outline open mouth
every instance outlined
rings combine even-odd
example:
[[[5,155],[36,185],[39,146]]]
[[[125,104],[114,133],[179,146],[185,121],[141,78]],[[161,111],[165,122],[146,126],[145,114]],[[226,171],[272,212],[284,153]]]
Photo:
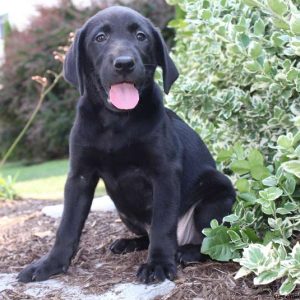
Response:
[[[109,102],[115,107],[119,109],[128,110],[132,109],[136,107],[139,101],[139,95],[138,90],[133,83],[129,82],[121,82],[123,83],[119,83],[111,85],[109,93],[109,97],[108,102]]]

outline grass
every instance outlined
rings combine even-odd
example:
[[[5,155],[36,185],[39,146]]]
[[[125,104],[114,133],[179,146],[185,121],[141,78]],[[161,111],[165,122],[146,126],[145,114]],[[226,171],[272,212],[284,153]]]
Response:
[[[16,177],[16,182],[14,185],[17,194],[23,198],[42,199],[63,199],[64,185],[67,177],[68,167],[68,160],[64,159],[65,160],[55,160],[33,165],[25,165],[21,162],[7,163],[0,171],[1,174],[5,177],[9,176]],[[100,181],[96,190],[96,196],[100,196],[106,194],[105,189],[102,181]]]

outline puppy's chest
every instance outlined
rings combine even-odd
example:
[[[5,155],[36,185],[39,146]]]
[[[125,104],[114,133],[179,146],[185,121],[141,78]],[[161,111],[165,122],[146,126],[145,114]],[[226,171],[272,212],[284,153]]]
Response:
[[[116,196],[119,194],[127,198],[132,197],[136,198],[136,194],[144,193],[147,192],[152,191],[152,185],[150,179],[147,175],[142,168],[132,165],[126,165],[128,166],[122,165],[124,166],[111,167],[105,168],[102,172],[102,178],[109,192],[110,192]]]
[[[151,180],[149,178],[142,169],[132,166],[128,166],[126,170],[119,170],[119,172],[114,173],[108,171],[104,173],[102,177],[108,193],[114,202],[118,211],[128,218],[143,223],[147,223],[151,220],[153,196],[153,192]]]

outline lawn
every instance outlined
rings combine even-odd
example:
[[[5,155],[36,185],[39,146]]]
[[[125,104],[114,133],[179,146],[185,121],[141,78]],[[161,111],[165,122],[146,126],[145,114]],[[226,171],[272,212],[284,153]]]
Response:
[[[24,165],[22,162],[8,163],[0,170],[0,173],[5,177],[9,176],[16,177],[16,182],[14,186],[19,196],[23,198],[42,199],[62,199],[63,197],[64,185],[66,180],[68,169],[68,160],[64,159],[65,160],[55,160],[33,165]],[[96,196],[100,196],[105,194],[105,189],[102,181],[97,185]]]

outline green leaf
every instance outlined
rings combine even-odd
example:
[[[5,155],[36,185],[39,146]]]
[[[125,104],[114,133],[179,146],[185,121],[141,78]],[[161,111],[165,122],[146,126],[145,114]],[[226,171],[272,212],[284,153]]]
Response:
[[[292,68],[288,71],[287,76],[287,80],[289,81],[293,81],[298,77],[299,73],[299,72],[296,68]]]
[[[212,229],[210,228],[204,228],[202,231],[202,233],[206,236],[210,236],[210,235],[212,231]]]
[[[282,177],[284,173],[282,166],[279,166],[277,170],[276,169],[276,174],[275,175],[278,181],[279,180],[282,178]]]
[[[265,31],[265,24],[261,18],[259,18],[254,24],[254,34],[257,35],[264,35]]]
[[[227,232],[230,237],[230,238],[232,242],[236,242],[241,241],[241,238],[238,233],[237,233],[233,230],[228,230]]]
[[[211,231],[209,236],[204,238],[202,243],[201,252],[202,253],[208,255],[213,259],[221,261],[228,261],[231,259],[236,257],[237,255],[232,249],[230,244],[231,240],[229,235],[227,232],[228,228],[224,226],[219,226]]]
[[[264,164],[264,160],[263,156],[258,150],[254,149],[250,151],[248,158],[249,164],[250,162],[250,167],[253,166],[258,166],[256,165],[263,166]]]
[[[265,199],[269,201],[273,201],[279,198],[283,193],[283,192],[280,188],[274,187],[270,187],[258,192],[260,193],[258,194],[264,199]]]
[[[216,219],[212,219],[214,220],[211,220],[210,225],[212,229],[214,229],[218,227],[219,225],[217,220]]]
[[[261,68],[260,64],[256,61],[247,61],[244,63],[244,67],[247,72],[251,73],[255,73],[260,71],[261,69]]]
[[[293,146],[293,139],[288,137],[289,136],[281,135],[283,136],[279,136],[277,140],[277,144],[282,148],[284,149],[288,149]]]
[[[274,231],[270,232],[272,231],[267,231],[265,234],[265,235],[263,239],[263,244],[266,245],[273,241],[273,239],[277,238],[281,236],[280,232]]]
[[[172,20],[168,23],[168,27],[173,28],[185,28],[187,25],[186,21],[182,19],[175,19],[173,20]]]
[[[235,143],[233,148],[234,152],[236,155],[238,160],[243,160],[245,157],[245,153],[243,147],[240,143]]]
[[[297,126],[300,130],[300,116],[296,116],[294,119],[295,126]]]
[[[292,253],[292,257],[295,258],[293,259],[297,261],[297,263],[300,263],[300,245],[298,241],[294,247],[293,246]]]
[[[296,286],[295,279],[293,279],[289,277],[282,283],[282,284],[279,290],[279,294],[283,296],[289,295],[295,288]]]
[[[252,177],[257,180],[261,180],[269,176],[270,175],[270,171],[265,167],[257,165],[252,167],[251,168],[250,172]]]
[[[292,14],[289,24],[291,32],[296,35],[300,35],[300,15],[298,15]]]
[[[243,239],[246,243],[246,240],[247,242],[256,243],[260,243],[261,241],[257,235],[254,229],[253,229],[249,227],[247,228],[245,228],[241,230],[241,232]],[[247,240],[246,237],[245,236],[247,236]]]
[[[266,246],[259,244],[250,244],[248,247],[243,250],[243,255],[241,259],[235,259],[235,261],[239,261],[240,265],[256,272],[258,268],[267,263],[272,261],[272,257],[270,256],[271,250],[271,244],[266,245]]]
[[[219,151],[217,155],[217,161],[220,162],[225,161],[231,158],[232,154],[233,154],[233,150],[231,150],[223,149]]]
[[[282,47],[286,42],[282,35],[283,34],[277,33],[279,32],[274,32],[271,36],[271,42],[272,42],[274,46],[278,47]]]
[[[283,207],[280,207],[276,209],[276,213],[284,215],[288,214],[298,209],[298,205],[295,203],[291,202],[288,202],[284,203]]]
[[[300,178],[300,160],[292,160],[290,161],[284,162],[282,165],[283,169],[287,172],[292,174],[299,178]]]
[[[300,147],[300,131],[298,131],[293,137],[293,145],[295,146],[299,143],[298,147]],[[296,113],[298,113],[297,109],[295,109],[294,113],[298,114]],[[291,111],[293,111],[294,110],[292,105],[291,107]],[[295,116],[294,121],[296,121],[297,117],[296,118]],[[299,112],[300,114],[300,111]],[[300,118],[300,115],[299,116]]]
[[[252,0],[242,0],[243,3],[248,5],[249,6],[253,7],[257,6],[257,2]]]
[[[298,78],[296,81],[296,91],[299,92],[300,92],[300,81]]]
[[[252,273],[252,271],[247,268],[243,267],[241,267],[238,271],[234,277],[235,280],[240,279],[238,278],[244,277]]]
[[[268,187],[276,186],[278,184],[278,180],[277,180],[276,176],[272,176],[274,175],[270,176],[266,178],[263,179],[262,182],[265,186],[270,186]]]
[[[250,40],[249,36],[244,33],[241,33],[237,34],[237,41],[240,46],[244,48],[247,48],[250,42]]]
[[[236,186],[239,192],[243,193],[244,192],[248,192],[250,191],[250,187],[249,183],[247,179],[241,178],[236,181]]]
[[[284,0],[267,0],[267,3],[269,7],[272,11],[278,15],[282,16],[287,13],[288,9],[288,7]]]
[[[209,9],[203,9],[201,13],[201,18],[204,20],[209,20],[212,16],[211,10]]]
[[[255,59],[262,55],[263,50],[261,44],[255,41],[254,41],[250,43],[248,50],[248,54],[254,59]]]
[[[286,193],[290,195],[294,193],[296,186],[296,181],[293,177],[289,176],[285,182],[284,184],[284,188],[286,192]]]
[[[281,277],[281,274],[277,271],[279,270],[268,270],[263,272],[256,277],[254,279],[254,284],[257,285],[268,284]]]
[[[272,18],[272,22],[277,28],[287,30],[289,29],[289,24],[283,20],[278,18]]]
[[[269,215],[273,215],[273,210],[271,205],[269,204],[265,205],[262,205],[261,209],[264,214]]]
[[[239,220],[239,216],[238,216],[235,214],[231,214],[227,216],[226,215],[223,219],[223,222],[227,222],[232,223],[237,222],[235,221]]]
[[[269,215],[273,215],[275,213],[276,209],[275,203],[274,202],[270,202],[266,204],[262,204],[262,207],[261,208],[263,213]]]
[[[241,55],[242,53],[241,49],[238,45],[234,44],[228,44],[227,47],[227,51],[230,52],[235,55]]]
[[[241,193],[237,196],[241,199],[247,202],[254,204],[256,202],[257,196],[256,198],[255,194],[251,193]]]
[[[236,173],[240,175],[248,173],[250,170],[250,165],[248,161],[244,160],[235,160],[237,161],[233,161],[231,165],[231,170]]]
[[[298,157],[299,157],[300,160],[300,145],[298,146],[297,146],[294,152],[294,154]]]
[[[280,245],[278,248],[278,255],[282,261],[283,260],[286,259],[287,255],[287,252],[284,246]]]

